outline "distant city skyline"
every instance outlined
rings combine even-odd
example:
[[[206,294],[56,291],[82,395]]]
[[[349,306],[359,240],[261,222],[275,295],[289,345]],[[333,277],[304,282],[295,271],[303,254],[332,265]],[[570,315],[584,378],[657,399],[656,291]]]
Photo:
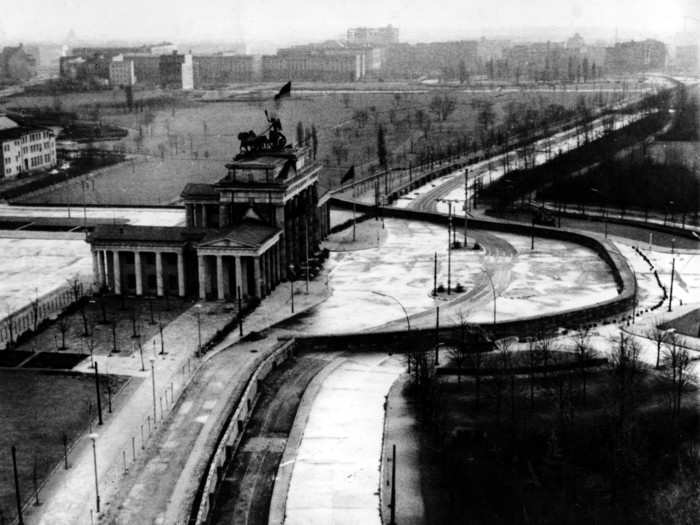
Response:
[[[698,35],[700,8],[695,0],[668,0],[664,3],[653,0],[530,0],[525,8],[520,0],[502,0],[498,2],[475,0],[468,3],[455,1],[390,0],[377,3],[363,0],[350,3],[331,0],[306,0],[298,5],[280,0],[262,0],[255,3],[226,0],[210,0],[201,3],[155,0],[146,3],[133,0],[25,0],[21,9],[6,11],[0,21],[0,43],[46,41],[65,43],[70,32],[80,41],[108,41],[153,42],[167,40],[179,43],[202,41],[219,42],[245,41],[252,52],[266,51],[289,44],[344,37],[347,27],[394,25],[400,29],[400,40],[407,42],[486,37],[498,37],[543,40],[563,39],[577,31],[590,41],[652,37],[669,39],[686,30]]]

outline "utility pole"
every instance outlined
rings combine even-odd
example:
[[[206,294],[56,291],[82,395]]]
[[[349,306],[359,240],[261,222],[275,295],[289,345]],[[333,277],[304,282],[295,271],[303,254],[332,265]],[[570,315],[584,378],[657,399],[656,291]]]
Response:
[[[390,504],[390,520],[389,525],[396,525],[395,515],[396,499],[395,480],[396,482],[396,447],[395,443],[392,447],[392,474]]]
[[[309,290],[309,257],[308,222],[308,217],[304,220],[305,232],[305,250],[306,266],[305,271],[306,283],[306,293],[308,296]],[[354,220],[353,223],[354,225]]]
[[[452,218],[452,207],[451,202],[449,202],[448,223],[448,267],[447,290],[447,294],[450,295],[451,283],[451,240]]]
[[[95,374],[94,373],[95,378],[96,394],[97,400],[98,422],[99,426],[103,424],[101,401],[100,388],[99,379],[98,364],[96,360],[94,368]]]
[[[238,314],[239,324],[239,336],[242,337],[243,335],[243,324],[242,305],[241,292],[241,288],[239,285],[237,288]]]
[[[434,257],[434,276],[433,283],[434,283],[432,296],[436,296],[437,294],[437,252],[435,252]]]
[[[672,261],[672,268],[671,275],[670,290],[669,297],[668,312],[672,311],[673,289],[674,280],[675,268],[675,256]]]
[[[436,315],[435,336],[435,366],[439,366],[439,304],[436,308]]]
[[[16,457],[16,447],[13,445],[11,448],[13,467],[15,490],[16,501],[18,520],[18,525],[24,525],[19,484]],[[392,489],[393,491],[393,484]]]

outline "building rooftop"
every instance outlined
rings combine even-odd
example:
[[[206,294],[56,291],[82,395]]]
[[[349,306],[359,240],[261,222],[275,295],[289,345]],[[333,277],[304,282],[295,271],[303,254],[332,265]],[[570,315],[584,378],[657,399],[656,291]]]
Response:
[[[185,199],[198,200],[196,199],[209,200],[218,200],[219,196],[218,192],[214,189],[213,185],[205,183],[187,183],[180,196]]]
[[[104,224],[97,224],[89,237],[89,242],[137,242],[175,244],[184,244],[190,242],[201,245],[223,244],[232,248],[256,249],[282,231],[278,228],[273,227],[253,219],[246,219],[241,223],[226,229],[211,229],[159,226],[139,226]]]
[[[246,219],[240,223],[227,229],[210,231],[199,244],[204,245],[217,244],[224,243],[233,248],[237,247],[248,249],[255,249],[261,246],[267,241],[279,233],[281,233],[281,229],[271,226],[259,221],[251,219]]]
[[[119,225],[106,224],[108,225],[97,225],[93,231],[89,236],[90,241],[108,241],[119,242],[136,241],[173,244],[174,243],[185,243],[189,241],[197,242],[204,238],[207,230],[183,227],[161,226],[141,226]]]

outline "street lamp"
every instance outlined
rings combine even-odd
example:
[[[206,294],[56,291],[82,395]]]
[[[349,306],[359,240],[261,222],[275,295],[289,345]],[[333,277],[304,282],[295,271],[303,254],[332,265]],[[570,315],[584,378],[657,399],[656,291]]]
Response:
[[[480,268],[480,271],[485,274],[491,287],[492,292],[493,296],[493,324],[496,325],[496,302],[497,298],[496,291],[492,278],[485,268]]]
[[[96,441],[98,437],[98,433],[92,433],[87,436],[91,439],[92,443],[93,456],[94,474],[95,487],[96,507],[96,512],[99,513],[100,511],[100,498],[99,494],[98,473],[97,465],[96,448]]]
[[[402,309],[404,314],[407,325],[408,332],[411,328],[409,316],[406,309],[402,303],[395,297],[391,295],[382,292],[376,291],[371,291],[371,293],[391,299],[397,303]]]
[[[152,356],[148,358],[151,365],[152,389],[153,413],[153,420],[155,426],[156,418],[156,395],[155,372],[155,364],[156,358]]]
[[[288,269],[289,269],[290,290],[291,306],[291,312],[293,315],[294,311],[294,281],[293,277],[294,269],[294,265],[290,264]]]
[[[201,339],[201,311],[202,305],[199,303],[195,304],[195,309],[197,320],[198,333],[198,337],[197,358],[201,357],[202,344]]]
[[[603,214],[604,226],[605,238],[609,237],[608,236],[608,226],[607,217],[606,202],[605,196],[601,191],[596,188],[591,188],[590,191],[596,193],[600,196],[603,201]]]

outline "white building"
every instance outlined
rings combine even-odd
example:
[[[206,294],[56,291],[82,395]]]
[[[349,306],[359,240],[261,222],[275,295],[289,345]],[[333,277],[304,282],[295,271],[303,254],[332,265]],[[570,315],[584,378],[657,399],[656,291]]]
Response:
[[[28,173],[39,170],[52,168],[56,163],[56,146],[53,131],[47,129],[21,126],[10,119],[0,116],[0,178],[15,178],[21,173]]]
[[[132,60],[125,59],[123,55],[117,55],[111,60],[109,67],[109,75],[110,85],[113,87],[119,87],[133,85],[136,83],[134,64]]]

